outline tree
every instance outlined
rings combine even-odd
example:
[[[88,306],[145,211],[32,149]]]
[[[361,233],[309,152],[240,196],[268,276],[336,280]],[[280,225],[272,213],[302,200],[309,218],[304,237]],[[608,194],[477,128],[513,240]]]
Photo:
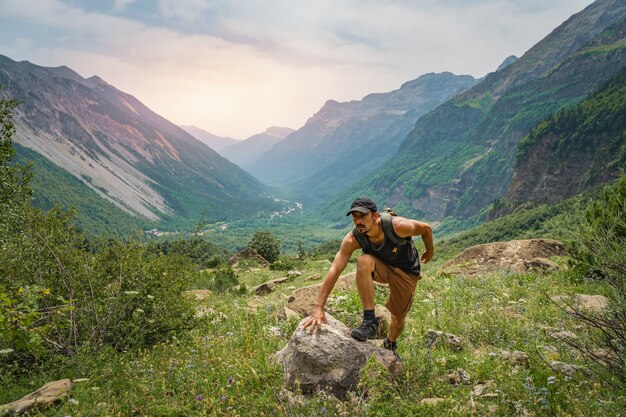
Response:
[[[30,185],[32,174],[29,166],[10,164],[16,154],[12,144],[12,137],[15,132],[12,116],[13,111],[18,104],[16,100],[12,99],[0,98],[0,246],[5,242],[7,238],[19,233],[22,228],[26,214],[26,210],[30,203],[32,192]]]
[[[254,249],[270,263],[275,262],[278,258],[280,254],[280,242],[270,231],[256,231],[252,237],[248,245],[250,248]]]

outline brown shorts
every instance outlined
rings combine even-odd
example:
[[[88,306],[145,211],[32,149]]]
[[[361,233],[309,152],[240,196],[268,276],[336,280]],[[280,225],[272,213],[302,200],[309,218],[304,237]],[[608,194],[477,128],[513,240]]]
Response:
[[[402,319],[406,317],[411,307],[417,282],[422,277],[409,274],[400,269],[387,264],[375,257],[373,257],[375,261],[375,269],[372,275],[374,281],[381,283],[389,284],[390,290],[390,296],[385,307],[394,315]]]

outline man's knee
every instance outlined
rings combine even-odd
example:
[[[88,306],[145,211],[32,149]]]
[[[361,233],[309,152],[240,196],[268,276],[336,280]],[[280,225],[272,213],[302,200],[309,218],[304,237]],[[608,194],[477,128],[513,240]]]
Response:
[[[375,261],[373,256],[368,254],[361,254],[357,260],[357,269],[358,271],[362,270],[370,272],[374,271],[375,267]]]

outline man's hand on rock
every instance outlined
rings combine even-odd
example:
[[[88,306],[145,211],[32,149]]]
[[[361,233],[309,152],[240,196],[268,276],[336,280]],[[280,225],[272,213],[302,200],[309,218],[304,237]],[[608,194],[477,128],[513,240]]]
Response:
[[[323,308],[315,307],[311,315],[307,321],[303,325],[303,329],[305,330],[310,327],[310,333],[317,332],[321,331],[321,324],[327,324],[326,317]]]

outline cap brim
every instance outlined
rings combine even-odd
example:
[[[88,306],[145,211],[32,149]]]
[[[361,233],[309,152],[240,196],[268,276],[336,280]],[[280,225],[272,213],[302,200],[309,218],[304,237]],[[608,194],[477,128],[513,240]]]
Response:
[[[363,207],[355,207],[351,209],[346,215],[347,216],[351,215],[354,211],[355,212],[367,213],[371,211],[367,208]]]

